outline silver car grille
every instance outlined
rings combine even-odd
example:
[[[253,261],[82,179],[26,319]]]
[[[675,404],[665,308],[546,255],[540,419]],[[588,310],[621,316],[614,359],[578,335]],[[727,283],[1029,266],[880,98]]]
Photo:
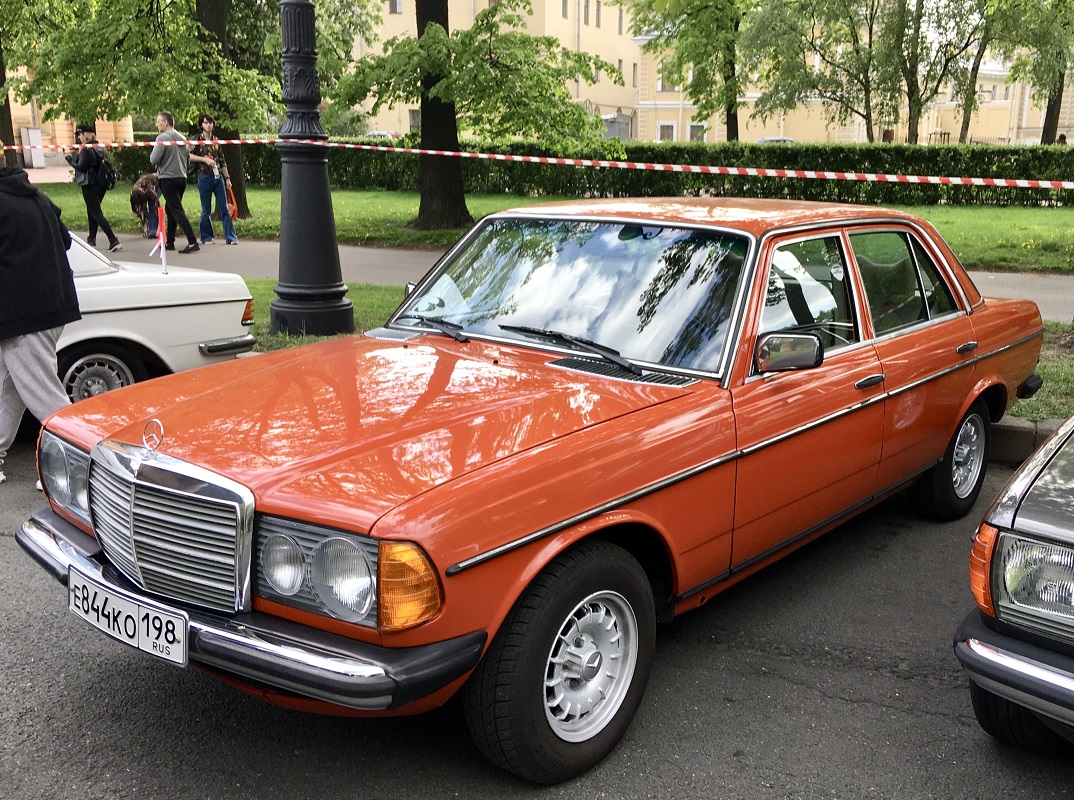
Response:
[[[93,450],[90,471],[90,511],[95,533],[110,562],[133,582],[147,591],[170,599],[227,612],[245,611],[250,609],[250,551],[252,534],[253,498],[249,490],[220,476],[171,457],[133,446],[106,441]]]

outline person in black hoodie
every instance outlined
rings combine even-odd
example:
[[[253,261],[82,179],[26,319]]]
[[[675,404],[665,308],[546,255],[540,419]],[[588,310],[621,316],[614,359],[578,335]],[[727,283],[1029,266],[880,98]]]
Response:
[[[17,167],[0,168],[0,468],[14,439],[26,409],[40,421],[70,402],[58,376],[56,344],[65,324],[81,318],[72,272],[66,255],[71,243],[70,233],[62,221],[60,209],[31,183],[25,170]],[[0,469],[0,483],[6,477]]]
[[[108,190],[98,182],[98,174],[104,155],[100,148],[84,146],[96,143],[95,129],[92,125],[83,123],[76,126],[76,136],[82,148],[73,153],[65,155],[66,160],[75,170],[74,182],[81,187],[88,218],[88,230],[87,243],[95,248],[98,228],[104,233],[109,242],[108,251],[113,252],[121,250],[122,246],[112,229],[103,212],[101,204]]]

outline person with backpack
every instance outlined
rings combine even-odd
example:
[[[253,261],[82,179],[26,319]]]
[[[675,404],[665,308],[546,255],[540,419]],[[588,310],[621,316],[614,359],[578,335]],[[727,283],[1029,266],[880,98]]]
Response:
[[[84,123],[78,125],[75,130],[78,143],[81,147],[76,152],[64,155],[67,161],[75,170],[74,182],[81,187],[88,218],[88,230],[87,243],[95,248],[98,228],[104,233],[109,242],[108,249],[110,253],[122,250],[122,246],[104,214],[101,205],[107,191],[115,185],[115,173],[101,148],[93,146],[96,142],[95,126]]]
[[[198,143],[192,147],[191,161],[197,163],[197,182],[201,203],[200,231],[201,244],[214,244],[214,234],[211,217],[212,201],[216,197],[216,207],[221,219],[226,245],[237,245],[238,241],[233,222],[228,210],[227,192],[230,187],[231,179],[221,146],[215,141],[214,128],[215,122],[211,114],[203,113],[198,118],[198,132],[194,138]]]

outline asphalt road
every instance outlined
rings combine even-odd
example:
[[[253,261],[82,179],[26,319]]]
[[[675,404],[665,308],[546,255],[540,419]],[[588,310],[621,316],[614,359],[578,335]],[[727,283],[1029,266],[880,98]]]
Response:
[[[967,556],[973,526],[1010,472],[993,466],[980,503],[967,521],[944,525],[926,524],[898,497],[828,535],[661,630],[654,670],[642,708],[619,749],[592,771],[568,784],[542,789],[523,784],[487,764],[474,749],[454,707],[414,718],[367,720],[319,717],[276,709],[193,670],[173,667],[111,642],[66,612],[64,589],[30,560],[15,543],[12,530],[42,499],[33,487],[32,443],[22,441],[14,449],[0,493],[0,799],[51,800],[338,798],[699,798],[848,798],[1058,798],[1074,793],[1074,750],[1055,760],[1035,757],[998,745],[979,729],[970,710],[966,680],[951,652],[951,635],[972,603],[966,583]]]

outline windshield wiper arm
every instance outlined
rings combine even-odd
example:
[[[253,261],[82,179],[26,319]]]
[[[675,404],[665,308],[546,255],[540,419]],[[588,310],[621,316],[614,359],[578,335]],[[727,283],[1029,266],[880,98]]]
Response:
[[[469,338],[462,333],[463,326],[440,318],[427,316],[418,314],[404,314],[399,319],[413,319],[417,320],[425,325],[451,337],[459,342],[468,342]]]
[[[602,358],[640,377],[643,373],[639,367],[625,358],[616,350],[584,338],[578,337],[559,331],[542,329],[528,326],[502,324],[498,326],[503,330],[539,336],[569,344],[585,350]]]

